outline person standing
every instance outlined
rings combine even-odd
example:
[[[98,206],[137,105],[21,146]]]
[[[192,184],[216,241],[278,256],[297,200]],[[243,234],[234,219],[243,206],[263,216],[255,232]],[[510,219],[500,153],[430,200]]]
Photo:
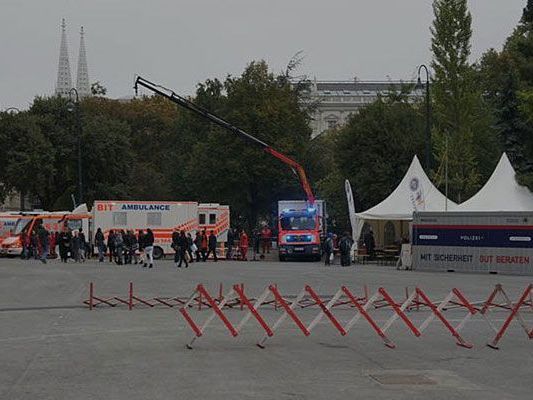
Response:
[[[185,231],[182,230],[178,238],[179,259],[179,263],[178,267],[182,268],[181,267],[182,262],[185,262],[185,268],[188,268],[187,254],[188,242],[187,238],[185,234]]]
[[[79,254],[80,261],[81,261],[85,262],[86,258],[87,243],[86,240],[85,235],[83,232],[82,228],[80,228],[79,231],[79,239],[80,243]]]
[[[104,235],[100,227],[98,227],[95,236],[95,244],[98,250],[99,262],[103,262],[104,261],[105,253],[105,240]]]
[[[266,225],[262,228],[261,233],[262,254],[268,253],[269,254],[270,252],[272,240],[272,232],[268,225]]]
[[[138,264],[138,257],[137,252],[139,248],[137,238],[133,230],[129,230],[128,233],[130,245],[130,263],[137,264]]]
[[[174,256],[174,260],[176,267],[181,267],[181,263],[179,259],[180,257],[180,236],[179,232],[176,230],[172,233],[171,246],[175,253]]]
[[[341,266],[350,266],[351,264],[351,256],[350,254],[353,243],[353,241],[348,232],[344,232],[339,242],[339,248],[341,256]]]
[[[141,264],[145,264],[145,253],[144,248],[145,244],[145,234],[143,230],[141,229],[138,234],[137,243],[138,241],[139,254],[139,258],[138,263]]]
[[[152,230],[148,227],[144,240],[144,248],[146,256],[146,260],[143,266],[144,267],[146,267],[148,262],[148,266],[149,268],[153,268],[153,252],[154,236]]]
[[[204,257],[203,261],[206,261],[211,253],[213,254],[214,260],[216,262],[218,261],[217,254],[216,255],[217,240],[217,236],[215,235],[213,230],[211,230],[208,239],[208,250]]]
[[[107,246],[109,253],[109,260],[110,264],[112,262],[114,257],[115,257],[115,234],[114,230],[110,230],[107,241]]]
[[[230,227],[228,230],[227,239],[227,247],[226,260],[228,260],[232,259],[233,254],[233,249],[235,237],[234,233],[233,228]]]
[[[189,257],[189,262],[192,263],[194,262],[193,251],[194,253],[193,247],[194,249],[194,244],[191,233],[187,233],[187,237],[186,235],[187,241],[187,253]]]
[[[330,265],[331,263],[331,255],[333,254],[334,248],[333,237],[332,233],[328,233],[327,237],[324,243],[324,247],[325,261],[325,265]]]
[[[208,238],[207,234],[205,230],[203,230],[202,233],[201,245],[200,252],[201,250],[202,261],[206,262],[206,254],[208,250]]]
[[[365,234],[364,239],[364,243],[367,250],[367,254],[369,255],[369,259],[374,259],[375,255],[375,240],[372,228],[370,228],[370,230]]]
[[[115,263],[118,265],[123,265],[123,259],[124,245],[123,232],[124,231],[120,230],[115,233],[114,241],[115,249]]]
[[[249,244],[249,240],[245,230],[244,229],[241,231],[239,245],[241,256],[241,260],[246,261],[247,261],[247,256]]]
[[[63,229],[59,235],[58,241],[59,243],[59,249],[60,257],[62,262],[67,263],[68,261],[69,252],[71,248],[71,242],[72,236],[66,224],[63,228]]]
[[[28,239],[28,237],[27,233],[23,231],[20,236],[22,247],[21,259],[23,259],[23,260],[28,258],[29,251],[29,247],[27,239]]]
[[[41,248],[40,261],[45,264],[47,263],[47,259],[49,250],[49,233],[46,229],[42,223],[41,223],[38,228],[37,234]]]
[[[31,235],[31,255],[32,253],[34,259],[37,260],[39,259],[39,242],[38,237],[35,230],[32,230]]]
[[[76,262],[80,262],[80,240],[79,235],[77,230],[73,232],[73,235],[71,239],[71,247],[70,245],[71,251],[71,256],[74,260]]]
[[[194,243],[196,247],[195,255],[196,253],[196,261],[199,262],[200,262],[201,258],[201,254],[200,254],[202,242],[202,236],[200,232],[198,231],[196,232],[196,236],[194,240]]]

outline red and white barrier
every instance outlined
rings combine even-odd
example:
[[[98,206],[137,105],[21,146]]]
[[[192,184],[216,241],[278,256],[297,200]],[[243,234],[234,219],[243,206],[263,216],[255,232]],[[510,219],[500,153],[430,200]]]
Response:
[[[127,305],[129,310],[139,307],[179,307],[180,313],[194,333],[194,337],[186,345],[191,348],[197,339],[203,336],[214,319],[219,319],[232,337],[239,336],[248,322],[253,319],[262,330],[263,334],[256,343],[260,348],[265,348],[268,341],[273,337],[288,318],[305,337],[310,336],[315,327],[325,318],[341,336],[346,336],[362,321],[367,323],[388,348],[394,349],[396,345],[388,334],[389,329],[400,319],[408,332],[417,337],[421,337],[434,320],[439,321],[455,340],[457,345],[466,348],[472,348],[473,344],[463,336],[462,330],[473,317],[480,317],[496,335],[486,343],[490,348],[497,349],[499,343],[515,318],[529,339],[533,339],[533,328],[529,327],[523,313],[533,313],[533,283],[527,286],[515,303],[511,300],[501,285],[497,285],[485,301],[471,302],[458,288],[453,288],[442,301],[431,300],[424,290],[418,287],[410,293],[407,288],[404,301],[398,302],[381,286],[371,296],[367,286],[363,288],[363,296],[357,297],[347,286],[343,286],[333,295],[320,295],[310,285],[306,285],[297,295],[282,295],[276,284],[268,285],[257,298],[250,297],[245,291],[244,284],[236,284],[224,295],[222,283],[218,287],[218,296],[213,296],[203,284],[198,285],[188,298],[177,296],[144,298],[134,291],[134,285],[130,281],[127,297],[114,296],[110,297],[96,296],[94,284],[89,284],[89,298],[83,302],[92,310],[100,306],[116,307],[122,305]],[[509,312],[500,328],[496,327],[489,315],[494,310]],[[207,309],[207,316],[203,323],[196,323],[191,313],[195,308],[199,312]],[[232,323],[226,312],[231,309],[245,312],[237,323]],[[417,326],[407,314],[429,312],[426,318]],[[319,310],[307,324],[300,314],[309,308]],[[453,310],[455,320],[458,310],[465,310],[464,315],[455,326],[446,314]],[[346,321],[341,321],[334,311],[344,309],[344,319],[347,311],[354,314]],[[381,326],[376,316],[382,318],[387,309],[392,312]],[[275,312],[267,315],[263,312],[268,309]],[[271,322],[267,322],[273,315],[277,317]]]

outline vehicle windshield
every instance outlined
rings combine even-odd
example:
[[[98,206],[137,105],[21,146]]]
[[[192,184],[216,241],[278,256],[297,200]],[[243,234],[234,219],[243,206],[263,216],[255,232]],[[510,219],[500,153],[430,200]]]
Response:
[[[315,229],[315,218],[310,216],[286,216],[281,218],[280,222],[283,230],[310,230]]]
[[[13,230],[13,235],[19,235],[24,231],[26,230],[29,225],[32,219],[22,218],[17,221]]]

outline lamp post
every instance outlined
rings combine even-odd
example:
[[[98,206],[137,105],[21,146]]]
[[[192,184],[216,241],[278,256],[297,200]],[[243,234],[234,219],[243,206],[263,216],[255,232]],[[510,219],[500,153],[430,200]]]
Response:
[[[67,110],[70,112],[76,111],[77,138],[78,162],[78,204],[81,204],[83,201],[83,191],[82,168],[82,132],[81,115],[79,99],[78,91],[74,88],[69,89],[69,100],[67,104]],[[72,99],[75,98],[75,101]]]
[[[417,82],[416,89],[422,89],[424,85],[422,84],[421,77],[421,70],[424,69],[426,74],[426,81],[425,85],[426,93],[426,137],[425,162],[426,172],[429,172],[431,165],[431,115],[430,92],[430,78],[429,71],[425,64],[421,64],[418,69],[418,77]]]

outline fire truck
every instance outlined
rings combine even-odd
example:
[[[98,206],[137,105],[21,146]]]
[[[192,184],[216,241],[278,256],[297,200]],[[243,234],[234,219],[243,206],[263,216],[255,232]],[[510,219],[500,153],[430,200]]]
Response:
[[[214,124],[231,132],[250,144],[259,148],[289,166],[298,177],[301,185],[306,195],[306,206],[292,211],[294,216],[286,218],[278,218],[278,245],[284,251],[279,253],[280,261],[290,258],[310,257],[314,259],[321,259],[321,236],[326,232],[321,232],[319,215],[317,211],[315,198],[303,167],[293,159],[279,152],[264,142],[204,108],[164,87],[137,76],[134,83],[136,94],[139,86],[143,87],[161,96],[207,120]],[[305,220],[305,224],[299,224]]]

